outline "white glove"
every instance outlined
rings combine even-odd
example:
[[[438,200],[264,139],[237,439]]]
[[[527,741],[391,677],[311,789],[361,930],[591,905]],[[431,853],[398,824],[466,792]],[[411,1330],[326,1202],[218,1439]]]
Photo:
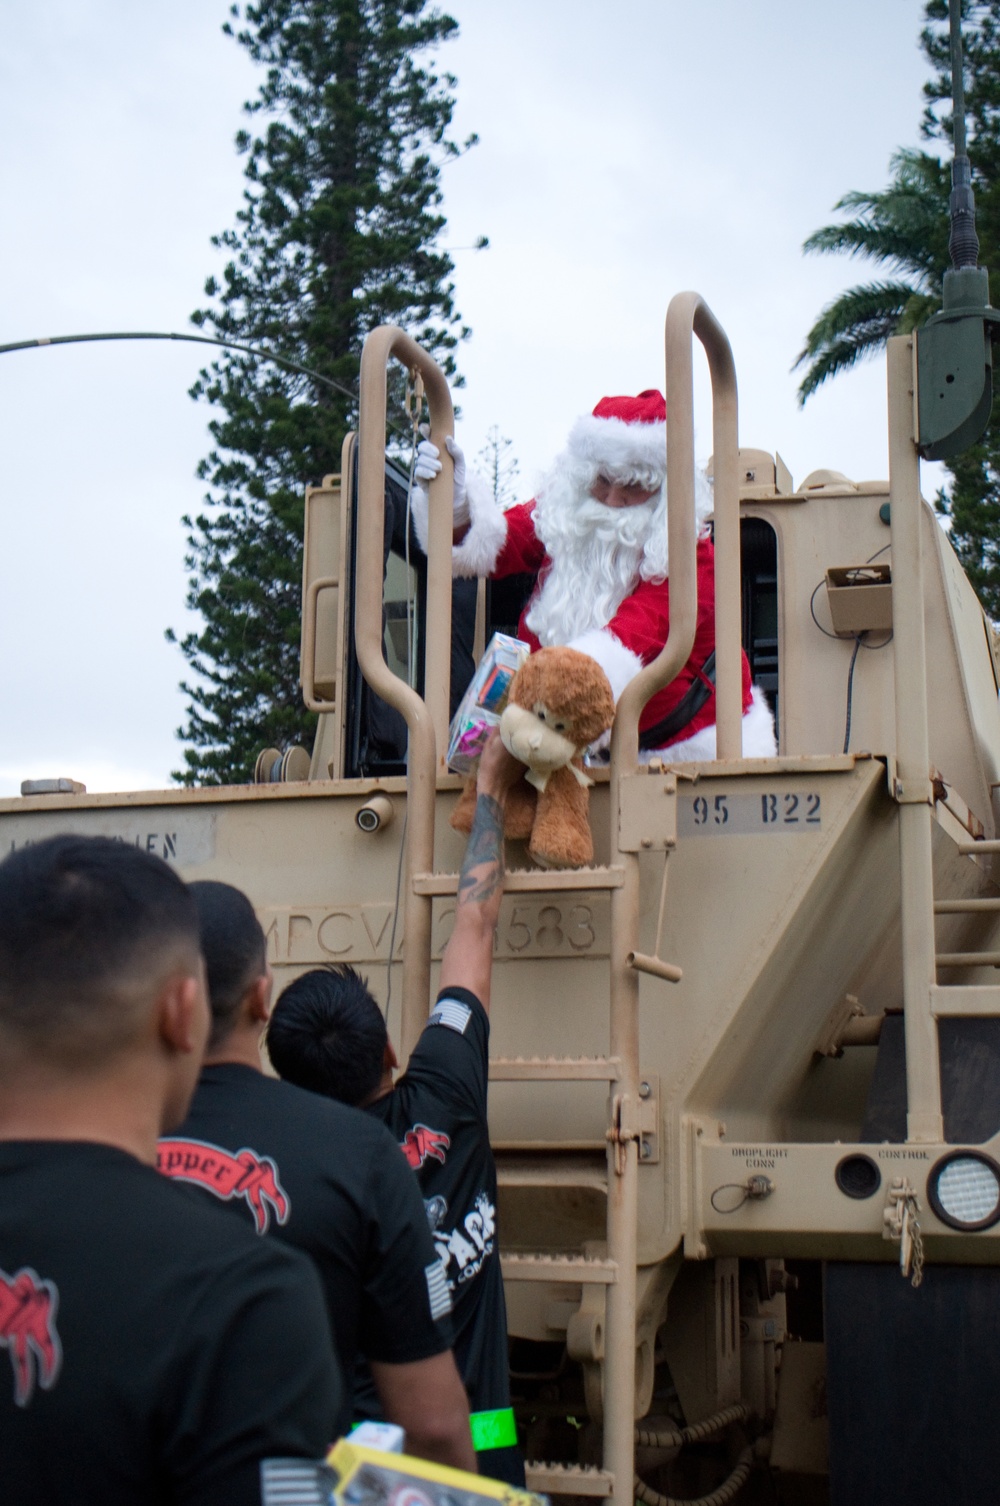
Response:
[[[431,481],[440,473],[441,467],[438,447],[425,438],[417,447],[414,473],[415,479],[423,483]]]
[[[462,526],[470,521],[470,514],[466,491],[466,465],[464,453],[451,436],[446,437],[446,446],[454,466],[453,516],[456,526]],[[414,469],[414,476],[424,487],[441,472],[440,451],[430,440],[423,440],[417,447]]]

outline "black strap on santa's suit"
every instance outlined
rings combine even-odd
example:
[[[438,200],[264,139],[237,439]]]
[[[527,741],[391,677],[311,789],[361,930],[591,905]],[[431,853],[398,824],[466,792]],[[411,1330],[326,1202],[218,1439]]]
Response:
[[[639,750],[646,751],[660,749],[670,743],[694,718],[706,703],[715,688],[716,655],[714,648],[698,672],[698,676],[672,711],[655,724],[642,730],[639,735]]]

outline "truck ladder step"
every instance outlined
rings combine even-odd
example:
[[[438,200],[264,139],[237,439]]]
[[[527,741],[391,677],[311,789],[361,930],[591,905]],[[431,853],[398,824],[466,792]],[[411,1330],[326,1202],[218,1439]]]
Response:
[[[973,1017],[1000,1017],[1000,985],[939,986],[935,985],[930,989],[932,1013],[937,1017],[948,1016]]]
[[[552,1080],[617,1082],[621,1074],[621,1058],[585,1057],[539,1057],[525,1058],[492,1058],[489,1065],[490,1081],[547,1081]]]
[[[540,1461],[525,1461],[526,1484],[529,1490],[550,1495],[577,1495],[597,1497],[607,1497],[612,1495],[614,1490],[614,1476],[610,1472],[592,1467],[551,1464]]]
[[[571,1140],[541,1139],[531,1140],[521,1139],[519,1140],[491,1140],[492,1147],[498,1153],[522,1155],[532,1154],[561,1155],[573,1153],[607,1154],[607,1140]]]
[[[595,1164],[591,1157],[578,1155],[574,1158],[565,1153],[554,1161],[552,1156],[510,1158],[501,1161],[497,1168],[498,1185],[506,1188],[513,1187],[570,1188],[591,1190],[606,1196],[608,1188],[608,1176],[603,1154],[601,1164]],[[600,1145],[602,1153],[606,1152],[606,1145]],[[555,1152],[561,1147],[556,1143]]]
[[[1000,897],[988,897],[986,898],[971,898],[954,900],[937,900],[934,904],[934,914],[956,914],[990,912],[1000,912]]]
[[[501,1250],[501,1263],[503,1278],[512,1280],[555,1282],[574,1285],[581,1284],[611,1285],[617,1281],[617,1263],[611,1260],[574,1255],[505,1253]]]
[[[621,866],[571,869],[515,869],[506,871],[504,878],[504,893],[524,892],[589,891],[609,891],[623,886],[624,870]],[[413,891],[418,895],[449,896],[457,894],[458,873],[424,873],[414,874]]]
[[[939,967],[949,967],[956,968],[986,966],[1000,967],[1000,951],[985,951],[983,952],[970,952],[936,953],[936,962]]]

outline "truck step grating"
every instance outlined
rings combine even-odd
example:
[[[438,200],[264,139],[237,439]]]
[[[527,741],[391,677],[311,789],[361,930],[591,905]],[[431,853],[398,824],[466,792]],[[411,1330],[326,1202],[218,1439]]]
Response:
[[[973,952],[937,953],[936,959],[937,966],[959,968],[985,966],[1000,966],[1000,952],[995,951]]]
[[[527,892],[550,893],[560,891],[608,891],[622,887],[624,872],[621,866],[571,869],[508,869],[504,876],[504,893]],[[458,874],[424,872],[413,875],[413,889],[418,895],[449,896],[457,894]]]
[[[564,1495],[568,1494],[599,1497],[610,1497],[614,1490],[614,1476],[610,1472],[592,1467],[586,1467],[551,1464],[540,1461],[525,1461],[526,1481],[529,1490],[551,1495]]]
[[[621,1062],[619,1058],[587,1057],[534,1057],[528,1058],[517,1057],[513,1058],[495,1058],[490,1060],[490,1080],[499,1082],[560,1080],[573,1081],[618,1081],[621,1074]]]

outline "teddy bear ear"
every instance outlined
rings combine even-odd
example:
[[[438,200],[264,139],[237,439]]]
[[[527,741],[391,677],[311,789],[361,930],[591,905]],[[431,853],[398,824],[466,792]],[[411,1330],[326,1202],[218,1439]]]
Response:
[[[602,683],[596,696],[595,715],[599,717],[601,722],[601,731],[606,730],[613,723],[615,712],[615,702],[613,692],[606,676],[602,673]]]
[[[516,673],[511,682],[508,692],[508,700],[523,706],[529,700],[533,698],[532,691],[537,668],[534,664],[535,655],[531,655]]]

